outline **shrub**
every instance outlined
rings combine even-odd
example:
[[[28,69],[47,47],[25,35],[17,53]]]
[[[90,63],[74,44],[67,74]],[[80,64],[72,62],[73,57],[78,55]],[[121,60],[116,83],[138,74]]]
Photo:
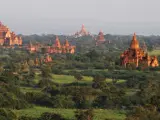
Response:
[[[76,120],[93,120],[93,115],[94,117],[93,110],[91,109],[87,109],[89,110],[77,110],[75,113]]]
[[[52,102],[54,107],[57,108],[73,108],[75,104],[74,101],[73,101],[71,96],[57,95],[53,97],[52,98]]]
[[[17,115],[12,111],[8,109],[2,109],[1,107],[0,112],[0,120],[13,120],[17,119]]]

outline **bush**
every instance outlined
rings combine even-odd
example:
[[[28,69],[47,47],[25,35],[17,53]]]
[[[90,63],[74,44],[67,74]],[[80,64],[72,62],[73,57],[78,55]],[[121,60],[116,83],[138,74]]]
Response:
[[[17,115],[12,111],[8,109],[2,109],[1,107],[0,112],[0,120],[13,120],[17,119]]]
[[[57,108],[73,108],[75,104],[74,101],[73,101],[71,96],[57,95],[53,97],[52,98],[52,102],[54,107]]]
[[[94,117],[93,110],[91,109],[87,109],[89,110],[77,110],[75,113],[76,120],[93,120],[93,115]]]
[[[155,106],[147,105],[145,106],[141,106],[137,107],[134,109],[129,113],[128,114],[126,120],[160,120],[160,114],[156,107]]]
[[[43,106],[49,106],[49,107],[53,105],[51,99],[48,94],[43,93],[39,92],[27,92],[26,94],[26,98],[28,101],[28,102]]]

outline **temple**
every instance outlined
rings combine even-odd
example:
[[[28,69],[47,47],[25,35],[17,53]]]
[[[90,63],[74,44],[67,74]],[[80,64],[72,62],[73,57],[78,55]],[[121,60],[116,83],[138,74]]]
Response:
[[[21,37],[17,36],[13,31],[12,33],[8,27],[4,25],[0,22],[0,45],[3,46],[9,46],[20,45],[18,46],[22,45],[22,41]]]
[[[142,49],[140,48],[139,43],[136,37],[136,34],[134,34],[133,37],[132,42],[131,40],[130,48],[129,48],[121,54],[120,58],[121,60],[121,64],[126,67],[127,65],[134,64],[137,66],[135,67],[140,67],[138,66],[143,65],[145,67],[150,67],[148,66],[155,67],[159,66],[158,60],[156,56],[150,57],[152,56],[149,56],[147,52],[146,52]]]
[[[87,36],[89,35],[89,31],[88,33],[84,25],[82,25],[82,27],[80,31],[75,33],[75,35],[76,37]]]
[[[34,65],[37,66],[42,65],[44,63],[50,63],[54,60],[52,58],[49,54],[45,54],[44,57],[40,58],[36,57],[34,61]]]
[[[31,41],[30,40],[29,45],[26,46],[26,49],[31,53],[40,51],[39,50],[40,45],[38,44],[33,45]]]
[[[50,57],[47,53],[45,57],[43,60],[45,63],[53,62],[52,61],[51,55]]]
[[[65,43],[61,45],[60,41],[57,35],[56,37],[55,44],[51,45],[53,46],[48,46],[47,49],[47,53],[61,53],[66,54],[67,53],[74,54],[75,53],[75,49],[76,47],[72,45],[69,44],[68,40],[65,40]]]
[[[96,45],[98,45],[105,42],[105,40],[104,35],[102,31],[100,31],[96,40]]]

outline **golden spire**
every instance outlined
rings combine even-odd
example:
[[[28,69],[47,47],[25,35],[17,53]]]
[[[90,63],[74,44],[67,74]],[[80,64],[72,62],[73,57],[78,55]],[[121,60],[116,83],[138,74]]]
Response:
[[[55,46],[59,48],[61,48],[60,40],[59,39],[57,35],[56,37]]]
[[[134,33],[133,38],[134,42],[135,41],[137,40],[136,35],[136,33]]]
[[[86,32],[86,30],[84,24],[82,24],[82,26],[81,31]]]
[[[65,42],[65,46],[68,47],[70,46],[68,40],[66,38]]]
[[[136,37],[136,34],[134,32],[133,38],[131,42],[130,47],[132,49],[139,49],[139,43]]]

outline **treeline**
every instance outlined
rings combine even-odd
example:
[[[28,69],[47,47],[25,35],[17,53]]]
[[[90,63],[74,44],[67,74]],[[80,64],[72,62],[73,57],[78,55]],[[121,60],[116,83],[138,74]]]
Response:
[[[103,45],[99,45],[102,46],[99,48],[104,50],[110,48],[110,50],[123,50],[129,47],[130,43],[132,39],[132,35],[116,35],[106,34],[105,37],[106,41]],[[66,39],[70,40],[69,41],[72,45],[76,45],[77,49],[77,52],[83,52],[87,51],[92,48],[95,47],[96,43],[95,39],[96,39],[97,36],[95,35],[91,36],[87,36],[76,38],[75,38],[71,36],[59,35],[59,37],[62,43],[64,43],[65,38]],[[37,42],[45,44],[50,45],[54,43],[56,38],[56,35],[52,34],[46,34],[48,35],[42,34],[44,35],[39,35],[33,34],[35,35],[19,35],[22,37],[23,41],[24,44],[28,44],[31,40],[33,44],[37,43]],[[147,48],[148,46],[148,50],[151,50],[155,48],[159,47],[160,42],[160,36],[147,36],[137,35],[137,39],[139,40],[141,47],[145,41]]]

